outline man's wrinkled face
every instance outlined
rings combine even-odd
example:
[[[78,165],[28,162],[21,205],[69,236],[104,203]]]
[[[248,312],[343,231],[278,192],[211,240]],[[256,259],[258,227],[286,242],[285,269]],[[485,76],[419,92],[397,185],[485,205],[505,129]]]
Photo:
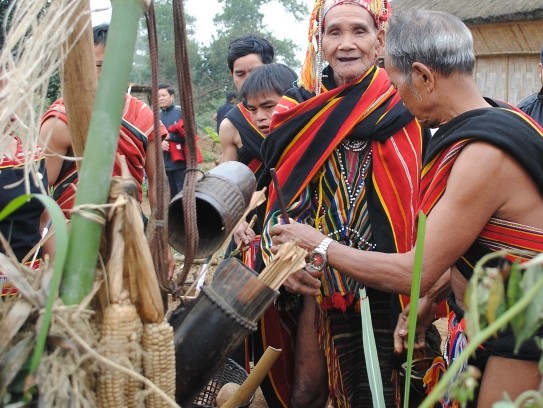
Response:
[[[391,83],[398,91],[404,105],[415,117],[423,127],[432,128],[439,127],[440,122],[439,119],[431,105],[422,96],[424,90],[416,87],[418,86],[412,81],[408,81],[413,79],[413,75],[408,79],[399,69],[390,63],[390,58],[385,55],[385,67]]]
[[[322,43],[324,57],[333,69],[337,85],[353,82],[369,69],[375,62],[383,44],[384,32],[377,29],[370,13],[365,9],[355,4],[344,4],[332,8],[326,15]]]

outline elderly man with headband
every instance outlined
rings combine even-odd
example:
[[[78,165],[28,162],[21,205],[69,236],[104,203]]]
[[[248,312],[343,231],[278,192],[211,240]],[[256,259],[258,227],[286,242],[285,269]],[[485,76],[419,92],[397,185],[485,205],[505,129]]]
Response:
[[[263,143],[262,151],[266,168],[258,186],[268,188],[268,200],[258,219],[263,222],[261,250],[263,263],[273,258],[271,234],[273,226],[286,222],[281,213],[274,185],[270,183],[269,169],[275,167],[290,219],[305,224],[326,236],[311,254],[308,265],[287,280],[275,307],[268,310],[261,322],[262,346],[269,345],[283,349],[281,361],[275,365],[263,386],[269,406],[278,407],[325,407],[329,398],[335,407],[369,407],[373,405],[362,345],[359,291],[363,284],[345,275],[341,269],[325,265],[326,247],[333,242],[363,251],[405,252],[412,248],[414,240],[414,225],[424,143],[427,135],[402,103],[386,72],[374,64],[383,49],[385,24],[390,14],[389,1],[329,0],[317,1],[310,19],[308,51],[298,86],[289,90],[278,104],[272,120],[272,131]],[[401,307],[399,296],[368,288],[387,407],[395,405],[395,395],[392,381],[393,329]],[[387,281],[387,274],[382,274],[381,279]]]

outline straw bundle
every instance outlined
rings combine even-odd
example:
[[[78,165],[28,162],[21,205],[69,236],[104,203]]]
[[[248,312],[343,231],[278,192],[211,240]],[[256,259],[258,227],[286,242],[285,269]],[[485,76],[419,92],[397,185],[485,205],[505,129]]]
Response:
[[[280,246],[280,249],[268,266],[260,273],[259,278],[261,281],[274,290],[278,290],[291,273],[303,268],[305,265],[305,258],[307,254],[307,251],[301,248],[294,242],[289,242]]]

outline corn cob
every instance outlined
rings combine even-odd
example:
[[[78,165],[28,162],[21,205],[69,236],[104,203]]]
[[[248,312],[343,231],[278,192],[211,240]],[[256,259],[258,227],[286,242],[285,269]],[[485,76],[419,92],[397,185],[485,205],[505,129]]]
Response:
[[[144,324],[143,331],[142,345],[144,350],[144,357],[143,361],[144,375],[174,400],[175,396],[175,354],[173,338],[173,329],[167,321],[163,321],[160,323],[154,323]],[[149,408],[164,407],[169,406],[161,397],[154,393],[150,393],[145,400],[145,406]]]
[[[130,358],[134,351],[139,349],[138,337],[141,337],[142,326],[136,308],[126,300],[122,303],[115,303],[111,304],[105,309],[101,329],[100,347],[103,351],[103,356],[122,365],[129,367],[131,366]],[[96,393],[97,401],[99,407],[127,407],[127,402],[126,388],[128,381],[127,375],[111,368],[103,367],[98,377]]]
[[[141,374],[143,373],[142,360],[142,348],[141,346],[143,330],[143,326],[139,318],[137,321],[137,330],[134,337],[134,347],[129,347],[128,356],[132,365],[133,371]],[[129,376],[125,385],[125,391],[127,406],[129,408],[135,408],[139,406],[138,401],[141,395],[142,385],[141,381]]]

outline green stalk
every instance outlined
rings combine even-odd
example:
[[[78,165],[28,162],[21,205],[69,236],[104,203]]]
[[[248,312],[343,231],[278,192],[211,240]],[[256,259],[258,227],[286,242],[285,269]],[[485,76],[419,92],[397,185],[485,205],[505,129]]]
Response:
[[[361,310],[362,330],[362,336],[363,346],[368,378],[372,395],[373,408],[385,408],[382,380],[376,345],[372,322],[371,311],[369,300],[366,293],[366,288],[361,288],[359,292]]]
[[[418,408],[431,408],[439,399],[444,394],[457,373],[461,367],[477,349],[481,344],[496,333],[517,315],[523,311],[528,306],[543,287],[543,278],[540,278],[535,285],[531,287],[529,291],[525,293],[523,297],[487,327],[476,335],[474,339],[470,339],[467,346],[448,369],[440,380],[437,385]]]
[[[112,4],[112,17],[107,42],[103,67],[99,82],[82,165],[79,174],[79,180],[74,207],[107,204],[119,135],[119,131],[129,76],[132,66],[139,21],[144,11],[142,0],[115,0]],[[71,218],[72,222],[61,290],[61,298],[66,305],[77,304],[89,293],[94,282],[100,242],[103,230],[102,224],[75,210]],[[94,217],[101,217],[97,210],[84,210]]]
[[[416,335],[416,330],[418,303],[420,294],[420,290],[423,256],[423,250],[425,237],[426,217],[424,213],[420,211],[418,222],[415,255],[410,298],[408,322],[408,340],[407,361],[405,379],[404,404],[404,408],[409,407],[409,399],[412,367],[414,343]]]

